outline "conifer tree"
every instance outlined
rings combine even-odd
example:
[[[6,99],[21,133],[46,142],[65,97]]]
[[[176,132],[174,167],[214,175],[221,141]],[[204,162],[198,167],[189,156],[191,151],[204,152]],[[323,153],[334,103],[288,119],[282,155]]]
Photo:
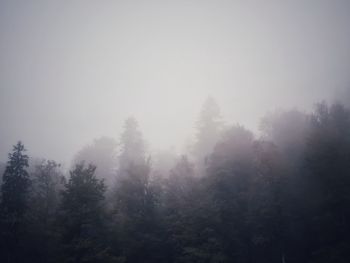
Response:
[[[145,164],[146,161],[145,143],[143,139],[142,134],[138,127],[138,124],[135,118],[131,117],[125,121],[123,134],[122,132],[121,137],[120,143],[119,166],[119,171],[127,170],[129,168],[130,164],[141,165]]]
[[[19,141],[13,148],[13,152],[9,154],[9,159],[3,175],[3,181],[1,189],[2,197],[0,216],[1,222],[1,236],[0,240],[5,242],[1,246],[4,250],[1,254],[5,256],[6,255],[8,262],[15,262],[20,261],[20,245],[25,215],[27,208],[27,197],[30,181],[27,170],[29,157],[24,152],[26,151],[24,145]]]
[[[70,172],[70,177],[62,194],[61,215],[60,222],[62,230],[63,253],[63,262],[109,262],[114,260],[109,253],[107,248],[104,244],[104,210],[103,205],[104,195],[106,188],[102,180],[97,179],[94,173],[96,168],[91,165],[85,168],[83,163],[76,165],[75,169]]]
[[[25,211],[26,207],[26,193],[27,195],[30,180],[29,179],[29,175],[26,169],[28,166],[28,156],[24,152],[26,151],[23,144],[19,141],[13,148],[13,152],[9,154],[9,159],[3,175],[2,194],[2,208],[5,213],[10,216],[15,220],[19,220],[23,215]]]
[[[219,138],[223,123],[222,124],[220,109],[217,103],[212,97],[208,97],[204,103],[197,122],[197,128],[196,141],[194,147],[194,153],[197,163],[200,167],[198,168],[203,168],[208,159],[208,156],[212,153],[213,149]]]

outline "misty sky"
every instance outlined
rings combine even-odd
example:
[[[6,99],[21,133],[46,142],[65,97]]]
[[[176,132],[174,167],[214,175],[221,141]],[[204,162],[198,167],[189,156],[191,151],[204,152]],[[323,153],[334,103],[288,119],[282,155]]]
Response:
[[[0,160],[5,160],[13,144],[19,139],[23,141],[31,155],[49,158],[67,163],[80,147],[97,137],[104,135],[118,139],[125,118],[133,114],[138,120],[145,137],[153,149],[166,148],[175,145],[180,148],[193,133],[194,123],[203,101],[211,94],[220,104],[224,118],[230,123],[240,122],[251,129],[256,129],[259,120],[266,112],[276,108],[297,107],[308,111],[316,101],[333,98],[334,90],[350,88],[350,1],[232,1],[87,1],[32,1],[0,0]]]

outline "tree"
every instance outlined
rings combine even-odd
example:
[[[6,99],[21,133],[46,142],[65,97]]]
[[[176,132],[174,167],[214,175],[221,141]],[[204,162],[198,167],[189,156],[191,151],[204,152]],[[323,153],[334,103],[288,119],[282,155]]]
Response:
[[[215,233],[217,242],[221,244],[222,253],[228,259],[234,259],[238,262],[249,262],[252,256],[251,230],[248,221],[249,210],[252,190],[255,177],[254,156],[254,138],[252,133],[241,126],[236,125],[225,131],[221,139],[215,147],[213,153],[210,157],[208,173],[205,183],[207,192],[210,194],[210,204],[207,206],[216,211],[217,219],[211,219],[214,223],[211,227]]]
[[[285,156],[289,161],[292,165],[301,164],[300,160],[304,157],[304,153],[308,134],[310,130],[310,116],[297,110],[288,110],[286,111],[276,111],[272,113],[266,115],[262,120],[260,124],[260,128],[262,132],[262,139],[266,141],[270,141],[274,143],[278,148],[281,154]]]
[[[92,163],[96,165],[96,169],[95,173],[97,177],[106,181],[106,185],[114,182],[116,176],[117,162],[117,142],[112,138],[104,137],[100,137],[102,138],[95,139],[92,144],[86,146],[81,149],[76,155],[73,162],[74,164],[78,164],[84,161],[87,163]]]
[[[347,262],[350,258],[350,248],[348,240],[350,233],[350,193],[349,195],[350,184],[350,110],[339,104],[334,104],[330,106],[324,103],[317,105],[316,111],[312,115],[311,121],[312,127],[308,138],[308,142],[306,151],[305,166],[308,172],[308,192],[312,198],[306,199],[312,213],[310,216],[310,236],[312,236],[312,244],[310,253],[312,257],[313,262]]]
[[[109,262],[115,259],[108,253],[108,248],[104,243],[105,238],[104,233],[104,227],[105,221],[103,204],[104,195],[106,188],[102,180],[97,179],[94,173],[96,168],[90,164],[86,169],[83,163],[77,165],[70,173],[70,177],[62,194],[62,202],[60,212],[60,223],[62,230],[62,237],[64,262]]]
[[[152,156],[152,176],[154,177],[158,177],[165,178],[169,176],[169,173],[171,169],[175,164],[178,158],[178,157],[174,148],[172,146],[172,148],[155,152]]]
[[[159,262],[162,253],[161,231],[157,209],[157,205],[159,201],[159,189],[153,185],[150,179],[150,164],[147,162],[143,164],[138,164],[130,163],[128,167],[118,176],[114,193],[114,207],[116,238],[115,242],[117,247],[121,250],[126,262]]]
[[[191,193],[195,183],[194,170],[194,165],[188,160],[187,156],[182,156],[177,162],[173,168],[171,169],[169,177],[166,182],[165,189],[165,195],[168,200],[166,201],[176,204],[180,207],[187,195]]]
[[[2,185],[3,176],[2,176],[5,170],[6,164],[1,162],[0,163],[0,176],[1,174],[0,179],[0,185]],[[0,195],[0,204],[1,202],[1,193]]]
[[[206,159],[213,149],[219,137],[220,133],[222,129],[222,122],[221,118],[220,109],[217,103],[212,97],[208,97],[204,103],[197,122],[197,128],[196,141],[194,147],[194,152],[195,158],[199,166],[204,166]]]
[[[2,208],[5,213],[12,216],[14,220],[19,220],[24,214],[27,206],[26,201],[26,197],[28,190],[30,181],[29,179],[29,175],[26,169],[28,166],[28,156],[24,154],[25,150],[24,146],[20,141],[13,147],[13,153],[9,153],[9,160],[6,167],[3,175],[2,194]]]
[[[287,200],[286,196],[290,196],[288,185],[287,175],[285,163],[283,157],[274,143],[267,141],[260,140],[255,143],[254,148],[254,156],[255,176],[251,183],[250,206],[247,220],[252,234],[251,238],[252,242],[253,257],[257,258],[261,262],[280,262],[291,261],[291,255],[295,258],[300,258],[301,250],[297,251],[296,255],[292,255],[289,252],[293,250],[297,246],[291,242],[287,243],[288,227],[288,220],[292,217],[287,213],[290,212],[289,207],[293,205],[293,198]],[[294,214],[294,219],[298,217]]]
[[[60,169],[60,165],[54,161],[50,160],[44,160],[35,166],[34,170],[31,175],[32,177],[31,201],[31,205],[36,211],[38,217],[41,224],[46,224],[49,219],[55,214],[60,202],[60,192],[63,188],[65,183],[65,177]]]
[[[259,194],[261,198],[257,200],[259,207],[256,212],[261,215],[260,222],[264,223],[263,235],[270,236],[268,244],[271,252],[270,255],[280,254],[279,259],[284,255],[284,259],[288,262],[302,262],[307,260],[307,250],[311,242],[310,238],[311,236],[308,232],[310,222],[308,222],[312,208],[307,201],[316,199],[311,190],[307,189],[308,179],[308,173],[305,168],[305,156],[311,129],[311,119],[310,115],[294,109],[293,110],[277,111],[269,114],[264,117],[261,123],[262,136],[257,147],[257,166],[261,178],[259,179],[260,189]],[[269,200],[264,204],[259,200]],[[265,211],[262,215],[261,211]],[[270,222],[274,222],[272,226]],[[262,253],[266,254],[266,250]]]
[[[63,188],[66,181],[62,171],[60,169],[60,165],[51,160],[43,160],[34,166],[34,169],[31,173],[32,182],[30,194],[28,198],[30,202],[28,212],[28,228],[29,236],[26,241],[27,250],[35,262],[50,262],[55,261],[53,255],[57,256],[57,246],[58,242],[56,224],[57,211],[61,200],[60,192]]]
[[[1,229],[2,236],[1,240],[5,242],[2,246],[4,248],[3,255],[6,255],[8,262],[17,262],[20,258],[21,251],[19,251],[21,239],[23,232],[24,219],[28,203],[27,204],[28,191],[30,184],[29,175],[27,171],[29,157],[24,152],[26,151],[24,145],[19,141],[13,148],[13,152],[9,154],[9,158],[3,176],[3,181],[1,189],[2,194],[1,211]]]
[[[163,209],[162,213],[165,221],[167,237],[166,239],[168,262],[196,262],[202,260],[207,257],[207,255],[201,246],[202,240],[199,240],[198,236],[202,229],[203,222],[200,222],[198,212],[202,212],[198,206],[198,199],[201,198],[198,187],[200,181],[199,177],[195,177],[194,166],[188,159],[186,156],[182,156],[177,162],[171,170],[169,176],[165,182],[164,186],[163,201]]]
[[[145,143],[143,139],[142,134],[138,128],[138,124],[135,118],[131,117],[125,121],[124,130],[121,136],[120,144],[121,148],[120,147],[119,162],[119,171],[121,172],[127,169],[132,163],[137,165],[141,164],[145,164],[146,160],[146,154]]]

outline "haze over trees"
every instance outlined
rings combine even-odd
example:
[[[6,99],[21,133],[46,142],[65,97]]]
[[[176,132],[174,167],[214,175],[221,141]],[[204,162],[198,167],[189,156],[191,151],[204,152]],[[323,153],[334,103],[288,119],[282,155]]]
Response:
[[[197,164],[202,167],[204,166],[208,156],[212,151],[218,139],[223,125],[221,117],[220,109],[216,102],[212,97],[208,97],[204,103],[198,118],[196,125],[197,130],[196,139],[195,143],[193,147],[194,155],[197,160]]]
[[[117,142],[113,138],[105,137],[101,137],[95,140],[90,144],[83,147],[75,156],[73,162],[73,166],[82,162],[90,163],[94,163],[96,165],[96,169],[95,174],[100,179],[105,179],[105,182],[112,183],[114,178],[117,167]]]
[[[102,137],[80,151],[74,159],[68,175],[59,164],[51,160],[29,162],[30,154],[21,142],[14,145],[2,174],[0,217],[0,262],[122,262],[126,263],[157,262],[191,263],[196,262],[220,263],[231,262],[254,263],[304,263],[347,263],[350,258],[350,109],[340,104],[318,103],[312,113],[304,113],[297,110],[277,111],[267,114],[262,120],[260,137],[239,124],[230,125],[228,120],[224,127],[219,108],[213,98],[209,98],[204,104],[200,113],[194,147],[181,155],[165,152],[164,162],[153,162],[138,124],[135,118],[128,118],[125,122],[121,136],[117,139]]]
[[[179,0],[173,1],[151,0],[134,0],[94,1],[0,0],[0,263],[277,263],[350,263],[350,0],[237,0],[227,1]]]

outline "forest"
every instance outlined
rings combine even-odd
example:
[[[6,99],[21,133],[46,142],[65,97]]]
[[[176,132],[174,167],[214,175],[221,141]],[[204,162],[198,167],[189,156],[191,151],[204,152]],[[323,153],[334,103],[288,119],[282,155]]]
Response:
[[[306,113],[296,109],[275,111],[267,114],[261,121],[259,132],[253,132],[238,124],[222,121],[219,105],[212,98],[208,98],[203,105],[195,125],[196,131],[195,142],[182,154],[169,151],[155,154],[148,151],[148,144],[136,119],[131,117],[125,121],[122,133],[114,138],[104,137],[99,138],[80,150],[75,156],[70,169],[65,169],[55,160],[31,158],[29,149],[20,140],[10,149],[7,162],[1,166],[0,247],[0,262],[8,263],[31,262],[48,262],[189,263],[331,263],[350,263],[350,109],[339,103],[329,104],[325,102],[316,104],[313,111]]]

